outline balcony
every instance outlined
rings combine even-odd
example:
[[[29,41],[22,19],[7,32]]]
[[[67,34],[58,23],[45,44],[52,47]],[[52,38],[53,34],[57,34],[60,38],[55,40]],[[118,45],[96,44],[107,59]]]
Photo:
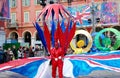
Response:
[[[11,22],[7,24],[7,27],[10,28],[16,28],[17,30],[18,26],[18,23],[17,22],[11,23]]]

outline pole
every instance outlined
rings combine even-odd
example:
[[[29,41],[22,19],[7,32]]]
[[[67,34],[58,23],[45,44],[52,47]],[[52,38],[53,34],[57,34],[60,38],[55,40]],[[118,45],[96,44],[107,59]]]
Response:
[[[92,32],[93,34],[96,30],[95,23],[95,11],[94,0],[92,0],[92,8],[91,6],[92,12],[91,10],[92,18],[92,25],[93,25],[92,29],[94,30]]]

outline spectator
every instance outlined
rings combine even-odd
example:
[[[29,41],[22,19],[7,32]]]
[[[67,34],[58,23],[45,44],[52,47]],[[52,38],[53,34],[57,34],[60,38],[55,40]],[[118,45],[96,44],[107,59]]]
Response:
[[[7,51],[8,50],[4,50],[4,54],[5,52],[4,57],[4,62],[8,62],[9,60],[9,55]]]
[[[21,46],[18,50],[18,58],[21,59],[23,58],[23,55],[22,48]]]
[[[3,51],[2,47],[0,45],[0,51]]]
[[[29,50],[29,57],[34,57],[34,53],[32,49],[32,47],[30,47]]]
[[[38,45],[37,44],[35,47],[35,56],[40,56],[38,55],[39,49]]]
[[[35,52],[35,48],[33,47],[32,46],[32,51]]]
[[[4,54],[5,54],[0,46],[0,64],[4,62]]]
[[[12,51],[14,55],[15,59],[18,59],[18,52],[15,45],[13,45],[12,50]]]
[[[11,59],[11,62],[14,58],[14,55],[11,49],[12,48],[8,48],[7,52],[8,56],[8,61],[10,61]]]

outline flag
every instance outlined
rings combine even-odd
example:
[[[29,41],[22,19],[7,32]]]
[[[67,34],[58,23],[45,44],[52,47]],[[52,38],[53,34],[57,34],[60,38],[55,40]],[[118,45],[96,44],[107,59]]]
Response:
[[[89,18],[91,13],[90,12],[90,7],[88,6],[83,6],[82,10],[83,9],[81,12],[76,12],[75,21],[79,22],[80,24],[87,25],[88,21],[88,16]],[[87,21],[87,22],[86,23],[86,21]]]

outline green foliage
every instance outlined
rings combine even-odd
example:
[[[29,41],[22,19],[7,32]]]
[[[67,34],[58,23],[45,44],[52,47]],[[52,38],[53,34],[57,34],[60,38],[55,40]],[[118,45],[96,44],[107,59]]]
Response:
[[[3,45],[3,49],[6,50],[9,48],[12,48],[13,45],[17,46],[16,47],[17,50],[20,46],[20,43],[6,43]]]

